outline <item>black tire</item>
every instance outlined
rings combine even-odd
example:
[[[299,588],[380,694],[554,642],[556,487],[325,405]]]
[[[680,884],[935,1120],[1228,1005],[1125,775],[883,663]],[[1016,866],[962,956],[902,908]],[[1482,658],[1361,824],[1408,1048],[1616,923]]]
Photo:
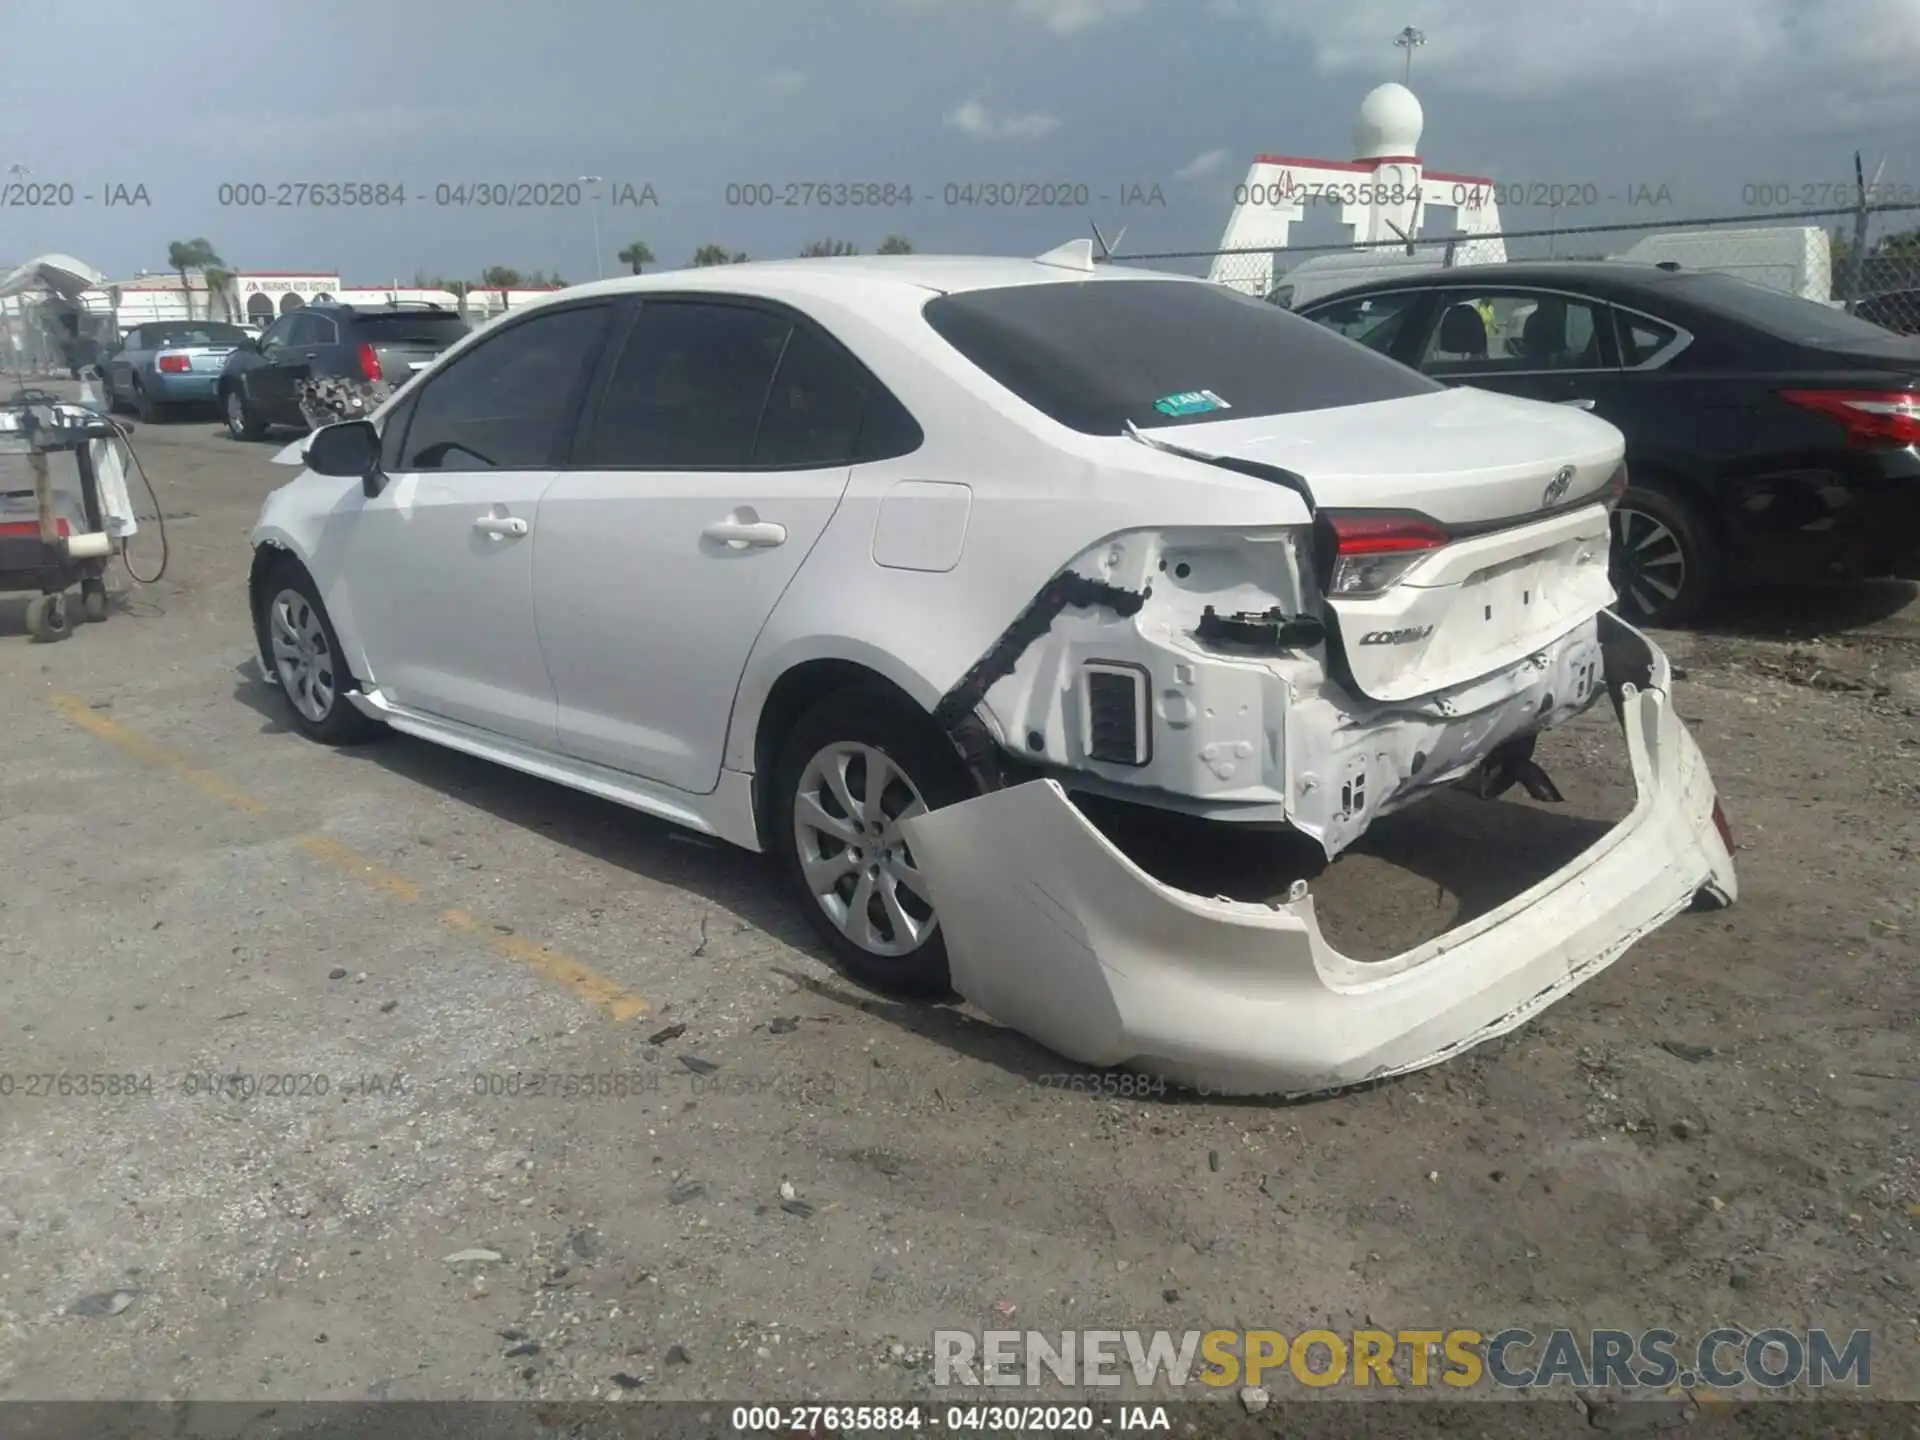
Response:
[[[1665,627],[1684,623],[1702,615],[1718,596],[1722,575],[1720,542],[1709,519],[1693,504],[1668,490],[1644,484],[1631,484],[1613,513],[1610,570],[1621,614],[1632,622]]]
[[[839,964],[856,979],[876,989],[918,997],[950,994],[951,983],[944,937],[930,908],[897,878],[900,862],[911,872],[913,858],[888,822],[874,838],[875,848],[886,847],[889,858],[866,869],[875,882],[867,906],[867,934],[898,948],[910,938],[897,933],[879,889],[888,886],[910,922],[931,921],[924,939],[892,954],[868,948],[843,929],[809,881],[795,821],[804,783],[809,798],[822,795],[808,779],[815,760],[832,747],[844,745],[880,752],[930,810],[957,803],[978,793],[955,751],[941,738],[929,718],[893,692],[878,686],[850,688],[828,695],[803,714],[784,741],[774,775],[772,847],[810,924]],[[851,901],[862,881],[862,866],[847,863],[838,895],[853,927]],[[871,774],[865,757],[855,757],[846,771],[854,800],[861,800]],[[882,814],[897,815],[908,793],[890,782],[884,788]],[[827,841],[830,861],[858,854],[853,845]],[[847,820],[846,807],[827,798],[828,815]],[[823,848],[807,841],[817,860]],[[825,831],[812,831],[814,839],[825,840]]]
[[[267,428],[261,421],[246,398],[244,390],[236,384],[227,387],[222,396],[223,418],[232,437],[237,440],[254,441],[263,438]]]
[[[32,639],[39,643],[53,643],[69,638],[73,632],[72,612],[63,592],[34,596],[26,606],[25,622]]]
[[[347,666],[341,644],[310,575],[296,560],[282,559],[268,574],[260,591],[261,607],[254,617],[257,643],[264,672],[272,676],[295,728],[310,740],[331,746],[351,746],[387,733],[387,726],[361,713],[346,696],[360,685]],[[305,657],[304,667],[292,659],[279,659],[273,635],[275,611],[288,597],[298,597],[286,616],[294,636],[291,647]]]
[[[136,376],[133,382],[133,398],[136,415],[142,423],[150,425],[161,423],[168,417],[171,407],[153,400]]]
[[[108,593],[103,581],[96,579],[85,579],[81,585],[81,607],[84,620],[90,623],[100,623],[106,620],[108,613]]]

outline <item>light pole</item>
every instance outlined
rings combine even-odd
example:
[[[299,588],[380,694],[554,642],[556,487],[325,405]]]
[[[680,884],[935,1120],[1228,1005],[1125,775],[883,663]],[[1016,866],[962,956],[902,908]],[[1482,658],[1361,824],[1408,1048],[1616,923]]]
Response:
[[[1403,76],[1403,84],[1410,83],[1410,70],[1413,51],[1426,43],[1426,38],[1423,32],[1411,25],[1403,29],[1394,40],[1395,46],[1405,51],[1405,66]]]
[[[592,220],[594,252],[597,279],[604,279],[604,271],[598,225],[598,205],[599,197],[597,189],[591,196],[590,209]],[[602,177],[595,175],[585,175],[578,177],[579,184],[597,186],[602,182]]]

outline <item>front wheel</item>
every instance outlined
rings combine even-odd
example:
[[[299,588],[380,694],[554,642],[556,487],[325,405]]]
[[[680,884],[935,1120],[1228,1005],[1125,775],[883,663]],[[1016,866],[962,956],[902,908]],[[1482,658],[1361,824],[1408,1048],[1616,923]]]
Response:
[[[860,688],[831,694],[802,716],[787,739],[776,772],[775,844],[810,923],[842,966],[863,983],[904,994],[943,995],[951,985],[945,944],[924,875],[899,827],[908,818],[969,798],[975,791],[956,753],[944,744],[928,718],[885,690]]]
[[[257,440],[265,434],[265,428],[253,411],[239,387],[235,385],[228,388],[224,398],[223,411],[227,426],[232,437],[237,440]]]
[[[262,646],[297,729],[311,740],[334,746],[354,744],[381,734],[386,728],[357,709],[346,695],[357,684],[344,662],[342,647],[310,577],[294,563],[286,562],[265,588],[270,598],[258,622],[262,632]]]
[[[1613,511],[1609,573],[1621,609],[1630,619],[1656,626],[1675,625],[1697,617],[1716,595],[1720,578],[1719,546],[1709,521],[1691,505],[1665,491],[1631,485]]]

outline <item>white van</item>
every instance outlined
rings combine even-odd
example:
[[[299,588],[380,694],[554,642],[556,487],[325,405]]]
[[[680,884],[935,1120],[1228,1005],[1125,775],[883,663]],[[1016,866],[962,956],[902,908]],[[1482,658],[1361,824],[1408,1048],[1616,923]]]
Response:
[[[1267,299],[1289,309],[1355,285],[1444,268],[1446,247],[1419,247],[1413,255],[1399,248],[1320,255],[1308,258],[1281,275]]]
[[[1832,257],[1828,231],[1813,225],[1676,232],[1651,235],[1610,258],[1638,263],[1676,263],[1685,269],[1727,273],[1771,289],[1823,303],[1831,303]]]

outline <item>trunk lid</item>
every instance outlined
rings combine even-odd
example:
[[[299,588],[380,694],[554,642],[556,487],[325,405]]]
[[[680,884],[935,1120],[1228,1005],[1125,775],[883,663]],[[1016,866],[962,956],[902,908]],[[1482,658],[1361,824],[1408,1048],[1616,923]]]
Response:
[[[227,359],[238,347],[230,344],[217,345],[183,346],[168,347],[156,353],[156,367],[160,358],[171,355],[185,356],[189,362],[189,374],[218,374],[224,370]]]
[[[1611,424],[1574,409],[1463,387],[1418,396],[1291,414],[1152,428],[1143,433],[1190,450],[1280,467],[1305,478],[1317,508],[1417,511],[1449,527],[1516,521],[1543,508],[1543,492],[1563,466],[1574,465],[1575,474],[1557,503],[1570,504],[1591,493],[1597,498],[1623,455],[1623,438]]]
[[[1322,518],[1322,586],[1329,586],[1334,562],[1331,512],[1386,512],[1409,516],[1429,535],[1437,525],[1445,542],[1417,552],[1397,578],[1375,590],[1326,594],[1328,616],[1354,688],[1381,703],[1409,702],[1518,665],[1615,601],[1608,575],[1608,485],[1623,460],[1623,439],[1612,425],[1576,410],[1461,387],[1429,395],[1285,416],[1193,424],[1146,433],[1194,453],[1278,467],[1302,477]]]
[[[432,363],[442,352],[468,333],[468,326],[457,317],[443,312],[402,310],[359,315],[357,322],[358,340],[372,346],[385,382],[400,385]]]

